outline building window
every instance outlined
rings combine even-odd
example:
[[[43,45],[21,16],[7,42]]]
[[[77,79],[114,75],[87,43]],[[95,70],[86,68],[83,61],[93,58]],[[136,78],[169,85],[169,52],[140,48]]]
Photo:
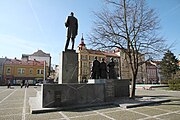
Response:
[[[25,72],[25,69],[22,69],[22,74],[26,73]]]
[[[86,62],[84,62],[83,65],[83,67],[87,68],[88,67]]]
[[[18,68],[18,74],[21,74],[21,69]]]
[[[41,69],[38,69],[37,72],[37,74],[43,74],[44,72],[43,71],[45,70]]]
[[[7,74],[11,73],[11,68],[9,66],[6,71]]]
[[[89,56],[89,60],[93,61],[94,60],[94,56]]]
[[[29,72],[29,74],[33,74],[33,69],[30,69]]]
[[[37,74],[40,74],[40,70],[37,70]]]
[[[87,60],[87,57],[89,56],[85,55],[81,55],[81,59],[83,60]]]
[[[25,69],[23,68],[18,68],[18,74],[25,74]]]
[[[87,75],[88,74],[87,69],[84,69],[83,71],[83,75]]]

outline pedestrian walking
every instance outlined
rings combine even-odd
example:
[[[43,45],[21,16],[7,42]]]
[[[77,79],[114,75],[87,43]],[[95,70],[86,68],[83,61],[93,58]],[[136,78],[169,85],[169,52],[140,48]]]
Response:
[[[29,86],[28,80],[26,80],[25,84],[25,88],[28,88]]]
[[[21,85],[21,87],[22,89],[25,84],[25,80],[22,80]]]
[[[8,82],[7,88],[11,88],[11,83],[9,79]]]

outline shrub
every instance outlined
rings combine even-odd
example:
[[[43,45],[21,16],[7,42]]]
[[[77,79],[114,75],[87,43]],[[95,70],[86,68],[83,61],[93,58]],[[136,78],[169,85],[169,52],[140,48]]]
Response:
[[[173,90],[180,90],[180,79],[172,79],[174,80],[169,80],[168,83],[170,89]]]
[[[161,80],[161,84],[168,84],[168,80]]]

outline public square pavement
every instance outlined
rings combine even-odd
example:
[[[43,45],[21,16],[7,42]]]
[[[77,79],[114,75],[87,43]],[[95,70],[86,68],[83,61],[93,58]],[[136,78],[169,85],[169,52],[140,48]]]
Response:
[[[168,102],[160,104],[154,104],[156,105],[138,107],[126,109],[122,108],[112,105],[86,108],[73,110],[63,111],[53,112],[38,114],[30,114],[30,110],[29,103],[28,104],[29,97],[35,96],[36,92],[40,90],[40,86],[31,86],[28,88],[20,88],[20,86],[16,86],[11,89],[7,89],[7,87],[5,86],[0,86],[0,120],[180,120],[180,91],[170,91],[163,88],[153,88],[152,90],[148,90],[138,89],[136,91],[137,96],[142,97],[150,97],[148,96],[156,97],[167,98],[171,100],[171,102]]]

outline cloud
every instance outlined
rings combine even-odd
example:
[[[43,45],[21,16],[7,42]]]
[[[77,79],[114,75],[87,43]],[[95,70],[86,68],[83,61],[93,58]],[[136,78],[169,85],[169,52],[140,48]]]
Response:
[[[39,18],[34,8],[31,0],[28,0],[29,5],[31,9],[35,19],[38,25],[39,29],[41,32],[42,36],[44,36],[44,31],[39,19]]]
[[[45,43],[35,42],[31,41],[22,39],[15,36],[8,35],[4,35],[0,34],[0,38],[1,48],[8,49],[6,48],[11,49],[16,48],[23,49],[25,51],[34,51],[34,49],[42,47],[46,47],[48,45],[43,44]]]

